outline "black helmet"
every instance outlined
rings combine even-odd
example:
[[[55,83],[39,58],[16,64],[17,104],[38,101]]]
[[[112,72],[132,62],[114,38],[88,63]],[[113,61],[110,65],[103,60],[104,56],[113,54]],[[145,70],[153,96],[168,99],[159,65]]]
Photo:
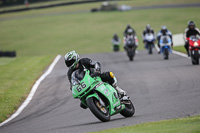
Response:
[[[114,40],[118,41],[118,35],[115,33],[113,37]]]
[[[78,53],[75,52],[75,51],[71,51],[67,53],[64,58],[65,59],[65,63],[67,67],[74,69],[76,66],[79,60],[79,56]]]
[[[195,25],[194,21],[189,21],[188,24],[188,28],[194,28],[195,26]]]
[[[127,29],[131,28],[131,27],[128,23],[127,28]]]

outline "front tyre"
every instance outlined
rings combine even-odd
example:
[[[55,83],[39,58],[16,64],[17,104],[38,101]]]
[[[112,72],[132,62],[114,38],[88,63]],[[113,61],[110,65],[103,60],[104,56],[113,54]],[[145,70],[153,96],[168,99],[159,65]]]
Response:
[[[198,65],[199,63],[199,54],[197,50],[194,51],[194,56],[195,64]]]
[[[169,56],[169,52],[167,48],[165,48],[164,54],[164,58],[166,61],[169,57],[167,56]]]
[[[99,101],[100,100],[95,99],[97,98],[91,97],[87,99],[86,102],[90,110],[97,118],[103,122],[106,122],[110,120],[110,115],[108,109],[104,106],[101,105]]]
[[[149,45],[149,54],[150,54],[154,53],[152,51],[152,45]]]
[[[130,99],[128,102],[127,100],[125,104],[124,102],[125,108],[125,109],[120,112],[121,115],[125,117],[131,117],[135,114],[135,110],[134,106],[131,101]]]
[[[134,51],[130,49],[128,49],[127,54],[129,58],[130,61],[133,61],[134,53]]]
[[[129,56],[129,60],[132,61],[133,61],[133,57],[131,56]]]

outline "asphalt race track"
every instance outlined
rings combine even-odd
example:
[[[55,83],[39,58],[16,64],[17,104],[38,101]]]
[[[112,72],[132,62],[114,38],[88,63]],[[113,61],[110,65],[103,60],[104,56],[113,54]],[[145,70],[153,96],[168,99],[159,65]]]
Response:
[[[102,65],[102,71],[113,71],[118,80],[118,85],[126,91],[131,98],[135,106],[136,110],[134,117],[128,118],[124,118],[119,114],[112,116],[110,122],[102,123],[87,109],[85,110],[79,107],[80,100],[73,99],[70,89],[69,91],[69,83],[66,75],[67,69],[65,66],[63,58],[58,62],[53,71],[40,85],[31,102],[22,112],[19,116],[14,119],[0,128],[0,133],[81,133],[102,130],[106,129],[139,124],[140,123],[163,120],[166,119],[177,118],[191,116],[200,114],[200,65],[193,65],[189,59],[171,53],[168,60],[164,60],[161,55],[158,55],[155,51],[153,55],[148,55],[144,49],[137,54],[134,61],[130,62],[124,52],[116,53],[107,53],[83,55],[80,57],[90,57],[91,59],[99,61]]]

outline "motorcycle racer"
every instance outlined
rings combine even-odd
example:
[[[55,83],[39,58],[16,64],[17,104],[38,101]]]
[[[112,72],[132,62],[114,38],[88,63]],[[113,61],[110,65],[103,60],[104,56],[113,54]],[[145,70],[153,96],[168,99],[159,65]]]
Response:
[[[90,72],[92,77],[93,76],[100,76],[103,82],[107,82],[108,83],[115,88],[118,93],[118,94],[121,99],[122,100],[126,100],[124,96],[126,95],[126,92],[117,86],[117,80],[113,73],[111,72],[105,72],[101,73],[101,66],[99,62],[95,62],[88,58],[81,58],[80,60],[79,54],[74,51],[71,51],[67,53],[64,58],[65,59],[65,63],[68,68],[69,68],[68,73],[67,73],[70,84],[70,89],[72,89],[71,86],[71,76],[74,71],[78,69],[82,71],[84,70],[84,68],[88,69]],[[84,108],[84,105],[81,104],[80,106],[83,108]]]
[[[145,42],[145,35],[149,33],[152,33],[154,36],[155,38],[155,33],[151,26],[149,25],[151,24],[147,24],[145,30],[144,29],[142,36],[144,44]]]
[[[187,52],[188,56],[190,56],[189,49],[189,43],[188,38],[189,40],[190,36],[193,36],[200,35],[200,31],[196,26],[195,28],[195,24],[194,21],[189,21],[188,23],[188,27],[186,28],[184,32],[184,36],[183,36],[185,41],[185,45],[184,46]]]
[[[115,33],[111,41],[113,46],[113,51],[119,51],[120,46],[119,46],[121,42],[121,41],[117,34]]]
[[[136,49],[137,47],[139,43],[138,44],[138,39],[135,33],[132,29],[128,29],[127,33],[123,40],[124,46],[125,51],[127,48],[127,41],[129,38],[133,38],[134,42],[135,40]]]
[[[159,49],[160,47],[160,40],[161,36],[166,35],[170,37],[170,38],[172,42],[172,35],[171,31],[168,30],[166,26],[162,26],[160,31],[159,31],[157,36],[158,44]],[[171,45],[172,47],[173,45],[173,41]],[[160,52],[159,51],[159,53],[160,53]]]
[[[153,35],[153,39],[152,37],[153,41],[153,44],[155,44],[155,37],[156,39],[155,35],[156,36],[154,31],[151,27],[150,24],[147,24],[146,27],[143,32],[142,36],[144,45],[146,45],[143,47],[147,48],[147,45],[148,41],[146,40],[146,36],[151,35]]]

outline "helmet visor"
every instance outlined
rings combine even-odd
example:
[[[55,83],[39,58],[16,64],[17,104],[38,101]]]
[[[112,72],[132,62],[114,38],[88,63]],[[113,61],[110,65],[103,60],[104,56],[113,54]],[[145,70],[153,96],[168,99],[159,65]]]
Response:
[[[69,67],[73,65],[73,63],[77,60],[73,59],[71,59],[73,60],[65,61],[65,62],[68,68]]]

